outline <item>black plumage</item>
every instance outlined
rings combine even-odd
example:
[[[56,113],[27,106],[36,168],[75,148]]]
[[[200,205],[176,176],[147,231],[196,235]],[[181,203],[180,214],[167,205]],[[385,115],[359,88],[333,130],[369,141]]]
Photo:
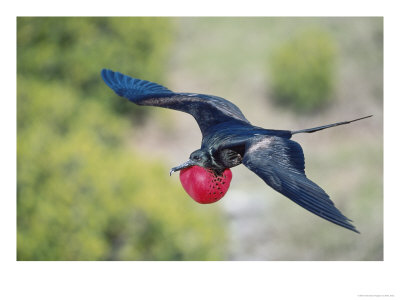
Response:
[[[185,93],[175,93],[160,85],[144,80],[135,79],[117,72],[103,69],[101,73],[105,83],[119,95],[139,105],[155,106],[173,109],[191,114],[197,122],[202,133],[202,139],[201,148],[192,153],[189,160],[181,165],[171,169],[171,173],[193,165],[197,165],[210,169],[219,175],[223,170],[242,164],[255,173],[274,189],[309,211],[329,221],[353,231],[358,232],[350,220],[339,211],[324,190],[306,177],[303,150],[297,142],[290,140],[293,134],[302,133],[309,133],[340,125],[347,124],[370,116],[357,119],[298,131],[265,129],[251,125],[237,106],[222,98],[210,95]]]

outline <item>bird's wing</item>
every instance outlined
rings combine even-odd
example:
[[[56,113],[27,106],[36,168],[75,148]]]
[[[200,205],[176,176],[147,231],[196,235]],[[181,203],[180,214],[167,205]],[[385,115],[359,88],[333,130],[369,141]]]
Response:
[[[222,98],[210,95],[183,93],[175,93],[160,85],[145,80],[135,79],[123,74],[109,70],[103,69],[101,73],[102,77],[106,84],[120,96],[124,97],[139,105],[155,106],[173,109],[191,114],[196,120],[204,136],[208,128],[217,124],[228,121],[237,120],[245,123],[249,123],[237,106],[230,102]]]
[[[351,221],[339,211],[324,190],[306,177],[304,169],[305,168],[303,152],[301,146],[297,143],[288,139],[274,136],[261,136],[252,138],[246,143],[246,147],[242,162],[245,166],[262,178],[267,184],[277,191],[311,212],[329,221],[353,231],[358,232],[354,226],[348,221]]]

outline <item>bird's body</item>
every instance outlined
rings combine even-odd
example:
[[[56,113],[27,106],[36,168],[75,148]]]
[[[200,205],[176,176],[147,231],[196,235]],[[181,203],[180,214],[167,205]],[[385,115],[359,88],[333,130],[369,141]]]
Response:
[[[211,168],[218,173],[219,173],[225,169],[234,167],[242,163],[242,159],[244,155],[246,142],[252,139],[262,137],[262,136],[269,137],[275,136],[290,139],[291,135],[290,131],[265,129],[235,120],[214,125],[203,137],[201,146],[201,150],[209,153],[213,164]]]
[[[244,165],[264,180],[268,185],[304,208],[325,219],[353,231],[358,232],[350,222],[334,205],[327,194],[317,185],[306,177],[303,151],[300,145],[290,138],[296,133],[309,133],[340,125],[347,124],[361,119],[336,123],[298,131],[266,129],[252,125],[236,105],[222,98],[210,95],[183,93],[175,93],[160,85],[145,80],[135,79],[117,72],[103,69],[102,76],[107,85],[120,95],[139,105],[145,105],[163,107],[185,112],[191,114],[197,122],[202,133],[202,139],[201,148],[192,153],[188,161],[172,169],[170,173],[180,170],[186,171],[183,180],[181,171],[181,181],[186,191],[197,201],[201,203],[209,203],[217,201],[222,198],[229,186],[231,176],[227,170],[240,164]],[[221,182],[226,184],[220,192]],[[201,177],[202,182],[196,182]]]

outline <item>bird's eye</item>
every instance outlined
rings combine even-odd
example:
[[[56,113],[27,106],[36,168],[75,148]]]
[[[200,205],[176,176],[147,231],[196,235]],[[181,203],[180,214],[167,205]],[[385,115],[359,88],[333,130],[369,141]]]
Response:
[[[194,160],[199,160],[199,156],[196,155],[194,156],[193,157]]]

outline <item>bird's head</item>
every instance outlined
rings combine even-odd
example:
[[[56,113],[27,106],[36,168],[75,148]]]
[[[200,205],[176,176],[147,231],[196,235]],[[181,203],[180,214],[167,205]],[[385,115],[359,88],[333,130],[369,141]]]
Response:
[[[213,169],[212,161],[211,156],[208,152],[202,149],[195,150],[197,151],[192,152],[188,160],[180,165],[172,168],[170,171],[170,175],[174,172],[178,171],[194,166],[198,166],[207,169]]]
[[[192,152],[189,159],[195,163],[193,164],[204,168],[212,169],[213,167],[211,155],[210,156],[209,152],[202,149],[199,149],[193,152]]]
[[[178,166],[171,169],[170,172],[170,176],[173,172],[180,171],[180,180],[186,192],[196,201],[203,204],[216,202],[222,198],[228,190],[232,177],[232,173],[229,168],[219,172],[216,171],[211,155],[208,152],[201,149],[199,149],[191,153],[189,160]]]

